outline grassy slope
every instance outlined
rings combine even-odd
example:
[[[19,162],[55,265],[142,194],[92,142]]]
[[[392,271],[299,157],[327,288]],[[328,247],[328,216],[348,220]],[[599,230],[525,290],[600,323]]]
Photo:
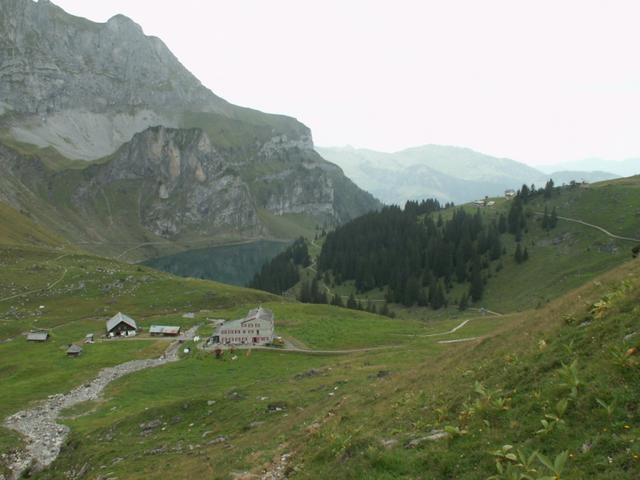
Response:
[[[99,369],[135,358],[156,356],[166,347],[166,343],[146,340],[104,343],[86,346],[83,356],[71,365],[64,354],[64,347],[70,343],[82,341],[86,333],[103,334],[105,320],[119,311],[129,313],[145,328],[154,323],[179,324],[187,327],[196,322],[204,321],[211,308],[229,308],[239,304],[253,305],[273,298],[270,294],[199,280],[178,278],[146,268],[119,263],[74,252],[57,251],[31,247],[0,244],[0,411],[2,418],[32,401],[41,399],[53,393],[64,392],[92,377]],[[53,338],[45,344],[27,343],[22,333],[32,329],[49,329]],[[0,436],[0,451],[8,448],[18,440],[3,430]],[[11,231],[17,235],[27,223],[22,216]],[[183,319],[181,314],[188,311],[200,312],[195,319]],[[25,238],[10,236],[11,241],[31,238],[32,232],[28,231]]]
[[[591,184],[588,188],[581,188],[556,190],[554,196],[547,201],[540,197],[526,205],[526,209],[529,213],[528,230],[522,244],[528,248],[530,258],[527,263],[518,265],[513,258],[515,243],[513,235],[503,235],[502,240],[507,252],[502,258],[503,269],[497,273],[494,266],[486,275],[490,274],[483,298],[476,307],[482,306],[503,313],[539,307],[629,259],[634,242],[612,239],[596,229],[559,219],[557,228],[547,232],[541,228],[541,217],[535,216],[533,212],[542,212],[546,204],[550,212],[555,205],[559,215],[578,219],[598,225],[615,234],[636,238],[640,238],[640,176]],[[407,309],[401,306],[395,306],[398,314],[404,317],[414,317],[437,318],[443,314],[431,310]],[[503,199],[496,199],[496,207],[483,209],[481,213],[488,219],[495,218],[502,212],[507,213],[510,203]],[[330,288],[346,297],[354,290],[352,282]],[[357,296],[361,298],[383,299],[385,294],[377,289]],[[464,290],[455,284],[449,295],[450,302],[456,303]],[[448,310],[448,315],[457,315],[455,304]],[[471,213],[475,213],[476,207],[463,205]],[[452,210],[442,212],[443,217],[451,216]]]
[[[0,384],[9,395],[0,402],[6,415],[28,401],[71,388],[105,365],[156,354],[161,347],[157,342],[141,341],[95,344],[70,368],[60,346],[80,339],[88,331],[99,331],[108,315],[122,309],[147,325],[161,321],[189,325],[207,318],[235,318],[259,301],[276,310],[282,332],[304,345],[333,349],[402,344],[402,347],[335,356],[256,351],[220,361],[200,352],[178,363],[124,377],[109,387],[104,401],[80,406],[70,413],[90,413],[67,421],[74,431],[59,460],[38,478],[61,478],[89,463],[90,475],[109,474],[124,478],[160,477],[169,465],[179,478],[195,477],[231,478],[231,472],[260,471],[285,452],[293,455],[289,465],[291,478],[361,478],[365,471],[367,478],[485,478],[495,472],[493,452],[508,442],[531,452],[537,449],[552,457],[566,449],[571,455],[564,478],[632,478],[639,464],[637,401],[640,392],[637,357],[625,357],[620,354],[639,341],[623,342],[623,336],[639,331],[640,264],[632,261],[571,293],[531,310],[502,317],[474,317],[468,325],[454,334],[443,334],[459,323],[459,319],[425,323],[387,319],[330,307],[266,302],[273,296],[202,281],[177,279],[157,272],[76,254],[60,258],[60,253],[26,248],[4,247],[0,258],[3,264],[0,298],[50,284],[67,272],[56,287],[0,304],[0,338],[5,339],[35,326],[53,327],[53,341],[46,345],[27,345],[20,336],[0,346]],[[562,364],[576,360],[580,385],[557,427],[548,434],[537,434],[545,414],[552,415],[558,402],[570,394],[561,379]],[[467,431],[462,436],[412,449],[403,448],[407,442],[445,425]],[[599,319],[590,318],[587,306],[611,291],[617,291]],[[486,336],[484,340],[456,345],[440,345],[438,340]],[[164,428],[144,434],[138,424],[160,418]],[[19,439],[3,430],[0,449],[10,449]],[[491,391],[491,400],[473,392],[477,380]],[[194,320],[182,319],[181,312],[205,310]],[[610,416],[595,400],[613,403]],[[267,405],[277,403],[284,409],[271,413]],[[222,434],[227,441],[207,443]],[[532,461],[540,473],[545,469],[536,459]],[[406,335],[442,333],[432,337]],[[633,288],[620,288],[625,279]],[[584,318],[592,322],[578,327]]]
[[[622,337],[640,330],[640,262],[630,262],[542,308],[499,319],[479,318],[453,336],[487,335],[483,340],[461,345],[438,345],[435,338],[411,338],[402,347],[342,356],[307,356],[299,354],[257,351],[221,361],[200,353],[179,363],[120,379],[109,388],[104,403],[91,405],[92,413],[69,421],[73,431],[68,447],[44,478],[60,478],[65,471],[77,471],[88,461],[92,472],[104,472],[122,478],[158,477],[169,465],[178,477],[232,478],[231,472],[261,472],[284,453],[291,454],[289,478],[452,478],[467,479],[486,478],[496,472],[492,452],[509,443],[529,453],[538,451],[552,458],[566,450],[570,456],[562,478],[632,479],[639,466],[640,438],[638,403],[640,392],[638,356],[624,357],[621,353],[640,341],[639,334],[627,343]],[[437,427],[462,430],[463,435],[438,442],[424,442],[416,448],[404,448],[412,439],[421,438]],[[562,376],[563,366],[576,360],[579,385],[574,399]],[[568,399],[566,410],[550,433],[537,433],[562,399]],[[613,291],[600,316],[590,315],[588,305]],[[145,434],[139,424],[159,418],[164,427]],[[550,474],[538,460],[531,461],[538,475]],[[312,327],[299,337],[312,344],[315,334]],[[301,306],[287,312],[308,321]],[[474,382],[481,382],[488,395],[474,393]],[[596,399],[614,405],[609,415]],[[268,404],[281,405],[282,411],[269,412]],[[207,443],[222,434],[226,441]],[[344,345],[337,335],[332,346]],[[315,374],[299,376],[313,367]],[[345,317],[344,322],[360,322]]]
[[[529,454],[537,450],[552,458],[566,450],[570,456],[562,478],[635,478],[640,466],[638,411],[640,361],[637,355],[624,357],[624,351],[640,342],[638,335],[625,342],[624,336],[640,331],[640,313],[638,309],[640,263],[634,262],[625,265],[540,310],[527,312],[514,317],[493,336],[484,340],[474,350],[462,345],[436,361],[422,362],[399,375],[398,380],[378,387],[370,395],[345,406],[335,420],[305,445],[299,461],[304,462],[306,472],[296,478],[318,478],[330,473],[338,478],[358,478],[358,471],[368,471],[368,478],[452,478],[465,479],[486,478],[496,472],[492,452],[510,443]],[[464,435],[440,442],[426,442],[414,451],[402,447],[408,440],[425,435],[432,429],[447,426],[465,431]],[[557,414],[557,404],[568,398],[567,409],[549,433],[537,432],[543,429],[541,421]],[[576,360],[577,394],[573,398],[563,371]],[[586,305],[612,292],[601,316],[591,316]],[[552,473],[535,460],[533,479]],[[387,450],[379,443],[382,438],[399,440],[398,446]],[[481,381],[489,395],[482,395],[474,392],[475,381]],[[613,406],[609,414],[596,400]]]
[[[0,202],[0,245],[23,245],[25,244],[50,248],[63,246],[64,242],[61,238],[45,229],[32,221],[28,217],[5,204]]]
[[[548,232],[541,229],[541,217],[533,216],[529,222],[529,231],[525,236],[525,242],[530,254],[530,259],[526,264],[517,265],[511,256],[515,248],[511,235],[507,247],[509,255],[504,261],[505,268],[489,281],[483,304],[489,308],[500,311],[511,311],[539,306],[580,285],[630,258],[630,249],[634,246],[633,242],[612,239],[599,231],[579,224],[559,220],[556,228]],[[602,227],[615,234],[640,238],[640,218],[636,214],[640,209],[640,176],[594,184],[588,188],[564,189],[557,192],[546,204],[550,211],[555,205],[559,215],[582,220]],[[543,199],[538,199],[526,206],[530,212],[540,212],[544,210],[545,203]]]

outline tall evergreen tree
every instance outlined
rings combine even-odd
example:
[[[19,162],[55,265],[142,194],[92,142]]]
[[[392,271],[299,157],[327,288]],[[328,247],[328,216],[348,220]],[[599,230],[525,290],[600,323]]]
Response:
[[[480,257],[476,252],[472,261],[470,293],[471,299],[475,302],[479,301],[482,297],[484,289],[484,283],[482,279],[481,268],[481,262]]]
[[[553,229],[554,228],[556,227],[558,219],[556,208],[554,205],[549,220],[549,228]]]
[[[542,223],[542,227],[544,230],[548,230],[550,228],[549,225],[549,219],[548,208],[545,204],[544,215],[543,213]]]
[[[547,199],[551,198],[553,192],[554,184],[553,179],[548,179],[550,180],[546,182],[544,190],[544,198]]]
[[[514,255],[514,258],[517,264],[519,264],[523,262],[523,253],[522,248],[520,243],[517,243]]]
[[[459,302],[458,308],[460,311],[464,311],[468,308],[469,304],[469,296],[467,292],[464,292],[461,297],[460,301]]]
[[[353,291],[348,298],[347,302],[346,307],[350,309],[358,309],[358,304],[353,293]]]

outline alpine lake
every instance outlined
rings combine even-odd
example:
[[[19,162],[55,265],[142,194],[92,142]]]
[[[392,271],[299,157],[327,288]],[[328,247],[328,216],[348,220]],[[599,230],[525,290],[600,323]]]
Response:
[[[212,247],[190,250],[171,255],[156,258],[143,262],[144,265],[179,276],[206,279],[239,286],[245,286],[261,268],[264,264],[287,248],[290,242],[267,240],[260,240],[250,243]]]

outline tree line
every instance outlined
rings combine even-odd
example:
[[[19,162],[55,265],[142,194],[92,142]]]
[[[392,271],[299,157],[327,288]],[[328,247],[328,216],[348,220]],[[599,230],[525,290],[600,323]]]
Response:
[[[280,295],[297,284],[300,280],[300,267],[305,268],[309,266],[311,262],[306,242],[303,237],[300,237],[290,246],[284,251],[262,266],[261,270],[255,274],[252,280],[248,283],[248,287],[266,291]]]
[[[331,272],[336,285],[352,279],[358,292],[387,287],[386,301],[406,305],[430,306],[435,309],[446,306],[449,301],[447,295],[455,283],[464,284],[472,302],[482,299],[487,268],[491,262],[498,261],[504,252],[500,236],[499,226],[496,220],[487,221],[478,210],[474,215],[461,208],[454,210],[451,218],[444,220],[440,212],[441,208],[437,200],[422,202],[423,209],[416,209],[413,203],[402,209],[396,206],[385,207],[381,210],[367,214],[337,228],[327,236],[318,260],[318,268],[321,273]]]

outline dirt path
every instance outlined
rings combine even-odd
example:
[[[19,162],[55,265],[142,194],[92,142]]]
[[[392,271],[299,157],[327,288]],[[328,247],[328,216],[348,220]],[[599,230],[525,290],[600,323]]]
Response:
[[[448,331],[436,333],[428,334],[393,334],[397,336],[420,337],[430,337],[448,335],[454,333],[469,323],[474,318],[470,318],[463,321],[459,324]]]
[[[284,347],[255,346],[253,345],[233,345],[234,351],[247,350],[267,350],[281,352],[290,352],[312,354],[345,354],[367,352],[388,349],[399,348],[403,345],[390,345],[352,349],[322,350],[298,347],[288,341]],[[230,347],[215,344],[213,345],[201,347],[203,350],[212,352],[217,348],[222,348],[224,351],[230,349]]]
[[[581,220],[568,217],[561,216],[557,216],[557,218],[567,221],[576,223],[599,230],[606,235],[612,238],[627,241],[640,242],[640,239],[633,238],[629,237],[620,236],[612,233],[600,226],[588,223]],[[534,212],[537,216],[542,216],[545,214],[541,212]]]
[[[30,467],[39,470],[44,469],[56,459],[69,432],[69,427],[56,422],[62,410],[86,401],[98,399],[105,387],[115,380],[128,374],[148,368],[160,366],[179,359],[178,354],[179,342],[172,343],[161,357],[156,359],[135,360],[101,370],[94,379],[64,394],[51,395],[45,400],[31,408],[16,413],[8,417],[3,424],[6,428],[14,430],[21,434],[26,440],[26,449],[16,454],[11,458],[9,467],[12,473],[8,480],[18,479]],[[184,335],[188,339],[193,338],[198,327],[194,326]]]
[[[437,342],[437,343],[442,344],[450,344],[466,342],[476,340],[481,338],[483,337],[467,337],[469,338],[464,338],[448,340],[442,340]]]

